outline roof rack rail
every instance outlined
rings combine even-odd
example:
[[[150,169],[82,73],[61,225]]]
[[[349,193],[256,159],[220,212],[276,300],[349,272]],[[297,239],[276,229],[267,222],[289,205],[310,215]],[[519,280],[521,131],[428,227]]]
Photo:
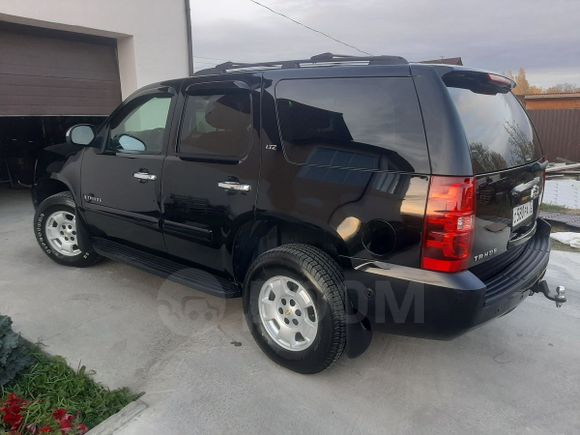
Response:
[[[325,66],[343,64],[360,64],[365,62],[369,65],[394,65],[409,64],[405,58],[398,56],[389,56],[385,55],[377,56],[356,56],[335,54],[327,52],[315,55],[308,59],[273,61],[254,63],[241,63],[229,61],[212,67],[197,71],[194,76],[202,75],[219,74],[243,70],[274,69],[282,69],[308,67],[313,67],[321,65]]]

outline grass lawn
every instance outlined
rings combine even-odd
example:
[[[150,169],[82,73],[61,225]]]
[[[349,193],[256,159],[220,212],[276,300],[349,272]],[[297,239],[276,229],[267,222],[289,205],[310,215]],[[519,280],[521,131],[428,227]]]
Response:
[[[63,358],[48,356],[36,346],[30,345],[34,363],[30,368],[16,378],[14,382],[3,387],[0,391],[0,409],[0,434],[14,433],[6,423],[7,405],[13,405],[22,417],[20,433],[67,433],[74,434],[86,431],[120,410],[140,396],[125,389],[112,391],[92,380],[84,366],[74,370],[69,367]],[[69,431],[63,430],[68,424],[73,428]],[[23,400],[24,404],[15,400],[15,396]]]

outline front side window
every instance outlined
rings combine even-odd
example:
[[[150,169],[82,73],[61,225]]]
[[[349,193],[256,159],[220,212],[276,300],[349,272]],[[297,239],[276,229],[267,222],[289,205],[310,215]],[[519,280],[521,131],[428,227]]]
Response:
[[[387,171],[416,172],[429,172],[428,155],[417,96],[411,79],[407,77],[371,77],[367,78],[338,78],[283,80],[276,86],[276,99],[281,135],[286,155],[290,161],[300,164]]]
[[[252,126],[251,115],[251,102],[249,90],[229,90],[224,92],[206,93],[188,96],[180,130],[178,152],[182,154],[214,157],[237,158],[245,156],[249,150]]]
[[[117,152],[155,154],[161,153],[165,142],[171,101],[171,96],[150,96],[139,99],[125,107],[114,118],[110,124],[110,129],[108,149]]]

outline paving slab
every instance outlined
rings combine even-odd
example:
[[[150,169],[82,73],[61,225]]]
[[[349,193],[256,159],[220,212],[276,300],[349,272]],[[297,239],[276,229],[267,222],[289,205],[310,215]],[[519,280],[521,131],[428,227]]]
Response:
[[[567,179],[561,180],[560,178],[555,180],[546,180],[545,189],[543,197],[543,202],[547,204],[559,206],[571,209],[580,210],[580,181]]]

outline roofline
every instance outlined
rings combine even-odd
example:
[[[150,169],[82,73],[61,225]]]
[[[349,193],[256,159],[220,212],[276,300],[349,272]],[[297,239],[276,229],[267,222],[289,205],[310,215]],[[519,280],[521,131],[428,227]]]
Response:
[[[417,62],[407,62],[405,59],[394,56],[389,56],[389,58],[403,59],[407,63],[373,63],[367,64],[343,62],[338,61],[331,64],[327,62],[317,62],[313,66],[293,68],[280,68],[273,67],[253,68],[249,69],[245,68],[231,70],[226,72],[221,72],[215,68],[204,69],[198,71],[192,76],[185,76],[177,77],[148,84],[135,91],[136,92],[162,86],[174,86],[175,83],[194,78],[228,76],[238,74],[259,74],[279,72],[291,72],[306,71],[310,70],[314,75],[319,76],[322,70],[349,69],[368,67],[374,67],[369,69],[363,75],[372,75],[371,70],[382,67],[391,67],[395,68],[399,67],[410,67],[409,74],[412,74],[412,68],[421,68],[437,70],[439,75],[442,76],[453,71],[463,71],[498,75],[514,81],[503,74],[499,74],[492,71],[469,67],[449,64],[436,64]],[[529,97],[549,98],[555,95],[569,95],[571,98],[576,96],[580,97],[580,93],[574,94],[542,94],[542,96],[531,96]],[[387,56],[377,56],[382,59]],[[313,72],[318,69],[318,73]]]

